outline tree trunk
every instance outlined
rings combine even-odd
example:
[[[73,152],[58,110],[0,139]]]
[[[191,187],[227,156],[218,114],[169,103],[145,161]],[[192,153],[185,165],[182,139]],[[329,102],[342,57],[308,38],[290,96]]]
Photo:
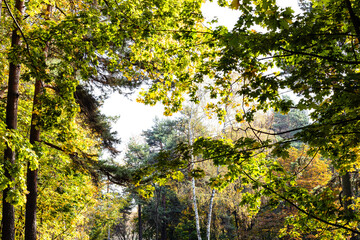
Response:
[[[37,187],[38,183],[37,181],[38,173],[38,169],[31,169],[28,162],[27,173],[27,188],[28,192],[27,196],[25,220],[25,240],[37,240],[36,231],[36,223],[37,201]],[[33,101],[33,110],[31,122],[30,137],[30,143],[35,144],[40,141],[40,126],[36,123],[38,123],[39,117],[35,111],[36,109],[40,108],[39,97],[42,91],[42,83],[41,79],[36,79],[35,84],[34,94]],[[46,11],[46,19],[48,20],[50,16],[52,10],[52,6],[48,3]],[[48,53],[48,47],[47,43],[44,49],[44,56],[46,60]]]
[[[196,227],[197,236],[198,240],[202,240],[201,239],[200,222],[199,217],[197,205],[196,195],[196,191],[195,180],[196,179],[192,178],[192,187],[193,199],[193,203],[195,215]]]
[[[356,35],[357,35],[358,40],[360,40],[360,20],[358,16],[356,16],[352,7],[350,0],[345,0],[346,6],[349,12],[350,18],[354,27]]]
[[[346,171],[345,175],[341,176],[342,182],[342,189],[344,196],[344,200],[343,202],[345,213],[351,215],[349,214],[353,214],[353,210],[349,206],[353,203],[352,198],[353,194],[352,193],[352,187],[350,173]],[[350,239],[351,240],[357,240],[360,238],[357,236],[353,233],[353,234]]]
[[[27,172],[27,187],[28,193],[26,197],[27,199],[26,203],[25,226],[25,240],[36,240],[36,220],[37,198],[37,176],[38,174],[37,169],[30,169],[30,163],[28,163]],[[36,123],[38,118],[37,114],[33,111],[31,122],[30,139],[30,143],[33,144],[40,141],[40,130]],[[41,81],[37,79],[35,85],[35,90],[33,102],[33,110],[37,109],[38,103],[38,96],[41,91]]]
[[[215,194],[215,189],[212,189],[212,192],[210,200],[208,215],[207,228],[206,232],[207,236],[207,240],[210,240],[210,236],[211,224],[212,213],[213,205],[213,201]]]
[[[197,205],[196,190],[195,179],[196,178],[192,177],[192,187],[193,203],[194,211],[195,215],[196,227],[197,236],[198,240],[201,240],[201,238],[200,223]],[[190,112],[190,114],[188,126],[189,141],[189,145],[192,146],[193,142],[192,128],[191,125],[192,116],[192,112]],[[192,153],[191,154],[191,170],[193,169],[194,165],[194,157]]]
[[[207,240],[210,240],[211,226],[212,211],[213,207],[213,202],[215,194],[215,189],[212,189],[212,192],[210,200],[208,216],[207,227]],[[219,167],[217,167],[217,176],[219,173]]]
[[[346,214],[349,214],[353,211],[349,207],[352,203],[352,192],[350,176],[349,172],[346,172],[345,175],[341,176],[342,182],[342,190],[344,195],[343,199],[344,199],[343,203]]]
[[[139,232],[139,240],[142,240],[142,225],[141,210],[141,204],[138,204],[138,218],[139,230],[138,228]]]
[[[17,129],[17,119],[18,105],[19,91],[18,93],[20,75],[21,65],[15,62],[10,62],[9,70],[8,89],[7,99],[6,114],[6,124],[8,129]],[[14,206],[6,200],[8,194],[11,189],[8,187],[3,190],[3,198],[2,221],[2,240],[14,240],[15,236],[15,223]],[[15,152],[8,147],[4,151],[5,169],[5,175],[8,179],[13,180],[9,170],[15,162]],[[18,32],[16,26],[12,33],[11,46],[13,48],[18,48],[21,44],[21,38]],[[15,7],[19,11],[21,16],[24,14],[24,2],[20,0],[17,0]]]
[[[238,225],[238,219],[236,209],[233,211],[235,221],[235,225],[237,234],[238,237],[239,235],[239,225],[238,227],[239,223]]]
[[[156,197],[156,212],[155,210],[156,214],[155,218],[156,230],[156,240],[159,240],[159,204],[160,198],[161,186],[158,191],[157,191],[155,187]]]
[[[166,206],[166,193],[164,189],[162,196],[162,205],[163,219],[161,227],[161,240],[166,240],[167,235],[166,232],[166,226],[167,226],[165,214]]]

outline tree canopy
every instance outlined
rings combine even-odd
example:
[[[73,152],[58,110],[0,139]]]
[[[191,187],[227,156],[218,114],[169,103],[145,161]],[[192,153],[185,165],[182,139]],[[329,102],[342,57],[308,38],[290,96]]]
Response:
[[[239,194],[236,203],[241,209],[219,200],[215,203],[229,210],[229,214],[220,214],[216,209],[213,224],[220,224],[225,238],[241,237],[241,231],[248,231],[260,221],[277,212],[281,220],[274,233],[270,231],[268,237],[280,236],[292,238],[340,239],[359,238],[358,193],[359,169],[359,84],[360,4],[355,0],[300,0],[301,12],[279,6],[276,0],[219,0],[217,4],[241,12],[240,16],[232,31],[223,26],[213,28],[204,24],[200,0],[65,1],[51,2],[12,0],[0,0],[0,131],[3,137],[0,148],[5,153],[0,165],[0,189],[3,193],[2,239],[49,237],[85,238],[106,236],[100,225],[112,227],[117,222],[113,215],[103,216],[97,210],[102,208],[110,210],[110,200],[119,200],[114,206],[127,219],[131,195],[111,193],[105,196],[103,185],[105,179],[149,196],[157,194],[143,209],[149,229],[144,233],[164,239],[168,236],[184,238],[184,232],[195,239],[194,226],[196,222],[196,238],[201,240],[201,214],[206,210],[200,196],[198,212],[196,205],[195,177],[203,190],[215,189],[230,192],[231,187]],[[127,163],[122,165],[101,159],[101,152],[107,148],[113,158],[118,152],[119,137],[111,129],[111,120],[100,112],[101,102],[113,93],[125,94],[140,87],[144,87],[137,101],[152,105],[160,102],[165,106],[164,115],[183,110],[184,101],[190,101],[210,116],[214,113],[224,125],[222,135],[199,133],[196,140],[192,127],[192,111],[185,127],[179,128],[176,121],[159,121],[143,134],[147,144],[131,144],[125,156]],[[186,187],[178,182],[183,176],[191,177],[193,186],[193,206],[180,199],[177,194]],[[68,225],[63,230],[54,228],[52,221],[62,221]],[[80,225],[85,218],[93,230]],[[83,195],[75,196],[72,189],[81,189]],[[152,206],[156,206],[156,219],[151,218]],[[158,219],[160,204],[165,218]],[[21,217],[26,202],[25,222]],[[214,172],[218,172],[211,178],[204,173]],[[35,225],[40,221],[39,237]],[[240,221],[249,227],[241,230]],[[293,97],[284,97],[284,92],[289,92]],[[207,236],[221,236],[215,231]],[[89,207],[90,216],[82,212]],[[25,234],[21,229],[25,223]]]

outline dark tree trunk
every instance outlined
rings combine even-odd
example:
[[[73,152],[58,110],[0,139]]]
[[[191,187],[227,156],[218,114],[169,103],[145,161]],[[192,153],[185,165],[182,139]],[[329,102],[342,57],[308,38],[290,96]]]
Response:
[[[3,199],[2,220],[2,240],[14,240],[15,230],[15,225],[14,206],[10,203],[6,201],[6,198],[10,189],[11,188],[5,188],[3,192]],[[14,163],[15,159],[15,153],[9,148],[8,147],[5,151],[5,157],[6,165],[10,166]],[[5,170],[5,176],[10,179],[12,179],[11,175],[10,174],[6,166]]]
[[[345,213],[349,215],[353,214],[353,210],[349,207],[352,203],[352,199],[351,199],[353,195],[352,192],[352,187],[350,173],[346,171],[345,175],[341,176],[342,182],[342,189],[344,197],[343,206],[344,204]],[[358,238],[357,236],[353,234],[350,239],[351,240],[357,240]]]
[[[8,89],[7,99],[6,114],[6,124],[8,129],[17,129],[17,122],[18,102],[19,94],[18,90],[19,86],[20,72],[21,67],[19,63],[15,62],[10,62],[9,70]],[[14,205],[6,201],[10,189],[9,187],[3,190],[3,198],[2,221],[2,240],[14,240],[15,236],[15,224]],[[15,161],[15,152],[8,147],[7,147],[4,153],[5,169],[5,176],[10,179],[13,179],[8,169],[11,168]],[[12,33],[11,46],[14,48],[21,46],[21,39],[18,33],[18,29],[15,28]],[[20,13],[22,16],[24,12],[24,2],[20,0],[17,0],[15,6]]]
[[[342,176],[341,175],[342,183],[342,188],[344,197],[343,206],[344,204],[345,213],[349,215],[354,214],[353,210],[350,207],[350,206],[353,202],[352,201],[352,195],[353,197],[352,188],[351,177],[349,172],[346,172],[346,174]],[[350,240],[358,240],[359,238],[358,236],[353,233],[351,237],[350,236]]]
[[[30,169],[30,165],[28,162],[27,173],[27,189],[29,193],[26,195],[27,200],[26,204],[25,225],[25,240],[36,240],[36,220],[37,198],[37,169]],[[38,116],[35,112],[33,112],[31,122],[30,139],[30,143],[33,144],[40,141],[40,130],[36,123]],[[35,85],[35,89],[33,103],[33,111],[39,106],[38,100],[38,96],[41,91],[41,81],[37,79]]]
[[[155,187],[156,196],[156,200],[155,198],[156,202],[155,212],[156,214],[155,218],[156,230],[156,238],[154,239],[159,240],[159,204],[161,191],[161,187],[157,190]]]
[[[342,179],[342,188],[344,196],[344,200],[343,202],[344,208],[347,214],[349,214],[351,213],[351,209],[349,207],[352,203],[351,196],[352,198],[352,192],[350,176],[349,172],[345,172],[347,173],[341,177]]]
[[[238,234],[239,231],[238,220],[238,219],[236,210],[233,211],[235,222],[235,226]]]
[[[360,20],[358,16],[356,16],[352,7],[350,0],[345,0],[346,6],[349,12],[350,18],[354,27],[356,34],[358,39],[360,40]]]
[[[141,213],[142,215],[141,210],[141,204],[138,204],[138,216],[139,232],[139,240],[142,240],[142,222]]]
[[[25,226],[25,240],[37,240],[36,229],[36,223],[37,201],[37,189],[38,181],[37,183],[38,169],[30,169],[30,165],[28,162],[27,173],[27,188],[28,192],[26,205]],[[40,126],[36,123],[38,123],[39,117],[34,110],[40,108],[39,97],[42,91],[42,83],[41,79],[36,79],[34,92],[33,103],[33,110],[31,122],[30,137],[30,143],[35,144],[40,141]],[[46,19],[48,20],[50,16],[53,7],[49,4],[46,10]],[[44,56],[46,61],[48,53],[48,48],[47,43],[44,49]]]
[[[161,240],[166,240],[167,237],[166,232],[166,228],[167,224],[165,215],[166,205],[166,193],[164,189],[162,196],[162,205],[163,219],[161,227]]]

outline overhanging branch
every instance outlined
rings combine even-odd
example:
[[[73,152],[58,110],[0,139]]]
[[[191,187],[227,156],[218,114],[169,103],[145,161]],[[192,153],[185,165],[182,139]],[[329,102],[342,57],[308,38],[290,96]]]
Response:
[[[299,211],[305,214],[309,217],[319,221],[326,224],[334,227],[343,229],[351,232],[360,235],[360,231],[351,228],[344,225],[342,225],[335,223],[330,222],[315,215],[309,212],[302,208],[292,201],[286,197],[277,192],[263,183],[261,183],[250,176],[246,171],[242,170],[243,173],[252,181],[256,183],[260,183],[261,186],[265,189],[271,192],[277,196],[281,199],[287,202]]]
[[[349,64],[360,64],[360,61],[353,61],[341,60],[328,57],[315,54],[311,53],[296,51],[294,51],[282,48],[283,47],[278,47],[282,50],[289,53],[296,55],[300,55],[309,56],[317,58],[326,60],[332,62],[342,63]]]

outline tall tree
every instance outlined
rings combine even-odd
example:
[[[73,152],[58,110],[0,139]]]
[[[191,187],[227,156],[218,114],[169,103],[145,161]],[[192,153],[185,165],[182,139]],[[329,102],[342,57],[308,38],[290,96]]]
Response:
[[[15,56],[18,55],[21,44],[21,37],[18,29],[25,10],[24,1],[17,0],[15,4],[16,13],[13,14],[7,2],[5,2],[7,8],[14,21],[14,28],[12,32],[11,43],[12,51],[9,57],[11,59],[9,68],[8,89],[6,111],[6,125],[9,130],[17,130],[17,113],[18,109],[19,87],[20,74],[21,66]],[[8,144],[6,147],[4,155],[5,177],[9,179],[9,183],[3,191],[2,223],[2,240],[14,240],[15,236],[15,218],[14,207],[11,196],[9,196],[11,189],[12,191],[11,182],[14,178],[12,171],[13,166],[16,160],[15,149]]]
[[[30,163],[28,163],[27,172],[27,188],[28,192],[27,196],[25,218],[25,240],[37,240],[36,221],[37,198],[38,176],[38,170],[33,168]],[[30,136],[30,143],[34,145],[39,144],[40,140],[40,120],[38,116],[37,112],[39,112],[40,105],[39,98],[42,91],[43,85],[43,81],[38,77],[35,81],[34,89],[33,104],[33,112],[31,117]],[[46,9],[44,13],[46,20],[49,20],[52,10],[52,5],[48,4]],[[44,60],[45,62],[48,54],[48,47],[49,43],[47,42],[45,45],[43,52],[44,52]]]

